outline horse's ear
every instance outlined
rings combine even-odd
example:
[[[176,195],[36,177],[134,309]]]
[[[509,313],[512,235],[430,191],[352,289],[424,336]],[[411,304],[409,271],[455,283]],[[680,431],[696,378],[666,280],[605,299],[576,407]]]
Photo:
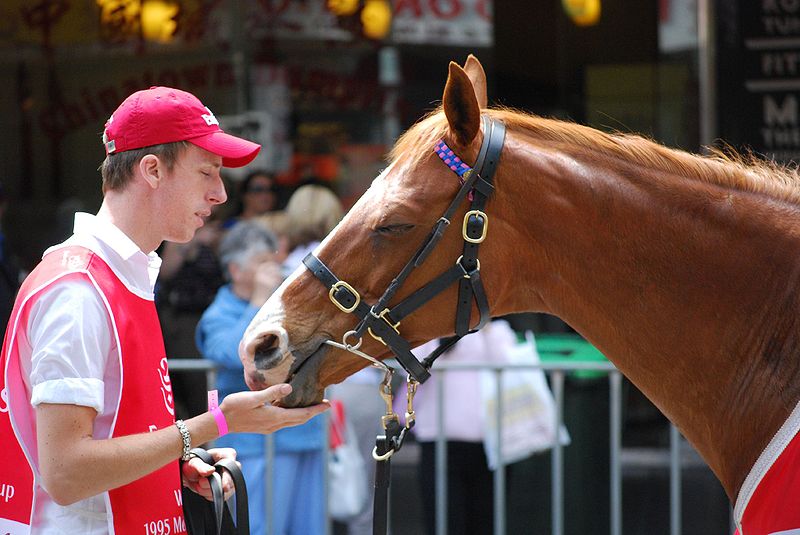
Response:
[[[479,106],[482,110],[488,107],[488,98],[486,74],[479,60],[474,55],[469,54],[465,64],[464,69],[471,81],[474,89]]]
[[[443,97],[443,106],[450,128],[454,133],[458,142],[463,146],[470,145],[478,132],[480,124],[480,110],[473,85],[466,72],[455,62],[449,62],[449,74]]]

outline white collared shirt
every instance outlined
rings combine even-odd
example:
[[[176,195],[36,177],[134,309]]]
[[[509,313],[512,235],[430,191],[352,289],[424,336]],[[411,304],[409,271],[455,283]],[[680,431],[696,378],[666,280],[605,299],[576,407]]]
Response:
[[[116,403],[120,386],[119,356],[106,308],[98,291],[88,280],[70,279],[56,284],[41,295],[32,308],[27,332],[30,347],[20,347],[21,365],[30,384],[26,385],[32,393],[31,404],[50,403],[71,404],[90,407],[98,412],[92,433],[95,439],[108,439],[117,409]],[[83,246],[103,259],[129,290],[140,297],[152,300],[161,260],[155,252],[145,254],[128,236],[106,219],[86,213],[75,213],[74,235],[61,244],[48,249],[45,254],[67,246]],[[49,535],[77,533],[95,535],[108,534],[107,493],[92,497],[69,506],[59,506],[45,492],[37,491],[33,533]]]

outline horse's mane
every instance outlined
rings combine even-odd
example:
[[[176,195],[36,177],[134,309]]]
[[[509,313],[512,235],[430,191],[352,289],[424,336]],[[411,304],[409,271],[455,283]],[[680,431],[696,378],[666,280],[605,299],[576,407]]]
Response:
[[[510,130],[523,131],[534,138],[557,144],[577,146],[628,160],[645,167],[696,179],[738,190],[760,193],[800,205],[800,173],[796,166],[784,166],[771,161],[763,160],[751,154],[740,154],[728,148],[725,152],[713,148],[710,155],[702,156],[665,146],[639,135],[603,132],[589,127],[566,121],[545,118],[504,107],[483,110],[492,117],[502,120]],[[389,155],[390,159],[410,158],[412,167],[430,155],[434,144],[448,133],[448,124],[441,107],[427,115],[400,137]]]

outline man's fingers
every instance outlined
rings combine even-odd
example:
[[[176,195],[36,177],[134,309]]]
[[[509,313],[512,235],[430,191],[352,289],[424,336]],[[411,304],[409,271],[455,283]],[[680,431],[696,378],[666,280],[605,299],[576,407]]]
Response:
[[[290,409],[285,409],[293,412],[298,423],[303,423],[330,408],[330,404],[326,400],[321,403],[307,407]]]
[[[191,479],[195,479],[193,472],[202,477],[206,477],[214,471],[214,467],[207,464],[197,457],[193,457],[185,465],[183,470],[185,475]]]
[[[267,388],[263,392],[264,401],[271,404],[281,399],[292,392],[292,387],[288,384],[278,384]]]
[[[213,456],[211,457],[216,461],[226,458],[234,460],[236,459],[236,450],[232,448],[213,448],[208,450],[208,453]]]
[[[232,478],[226,470],[222,475],[222,482],[224,497],[227,500],[233,493],[235,489],[234,483]]]

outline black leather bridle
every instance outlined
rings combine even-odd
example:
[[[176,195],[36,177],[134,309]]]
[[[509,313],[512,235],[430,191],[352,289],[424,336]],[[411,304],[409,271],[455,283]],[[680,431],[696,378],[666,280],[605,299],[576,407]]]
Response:
[[[483,115],[484,138],[475,165],[471,167],[465,163],[441,140],[435,147],[437,154],[460,178],[462,185],[443,215],[434,226],[428,237],[374,305],[367,304],[355,288],[335,275],[321,260],[310,252],[302,262],[328,289],[331,301],[343,312],[353,314],[361,320],[354,329],[345,334],[343,344],[347,346],[350,335],[359,343],[366,332],[389,348],[412,379],[422,384],[430,375],[429,369],[435,359],[464,336],[483,327],[490,318],[488,302],[480,274],[479,247],[487,235],[489,221],[484,209],[494,190],[492,181],[504,143],[506,126],[501,122]],[[409,342],[401,336],[398,327],[403,319],[429,301],[457,280],[459,287],[455,326],[456,335],[435,350],[420,363],[413,354]],[[392,307],[388,303],[412,271],[423,263],[438,243],[460,204],[468,196],[471,201],[470,208],[465,215],[462,227],[463,251],[452,267]],[[481,315],[478,324],[471,330],[470,323],[473,298]]]

